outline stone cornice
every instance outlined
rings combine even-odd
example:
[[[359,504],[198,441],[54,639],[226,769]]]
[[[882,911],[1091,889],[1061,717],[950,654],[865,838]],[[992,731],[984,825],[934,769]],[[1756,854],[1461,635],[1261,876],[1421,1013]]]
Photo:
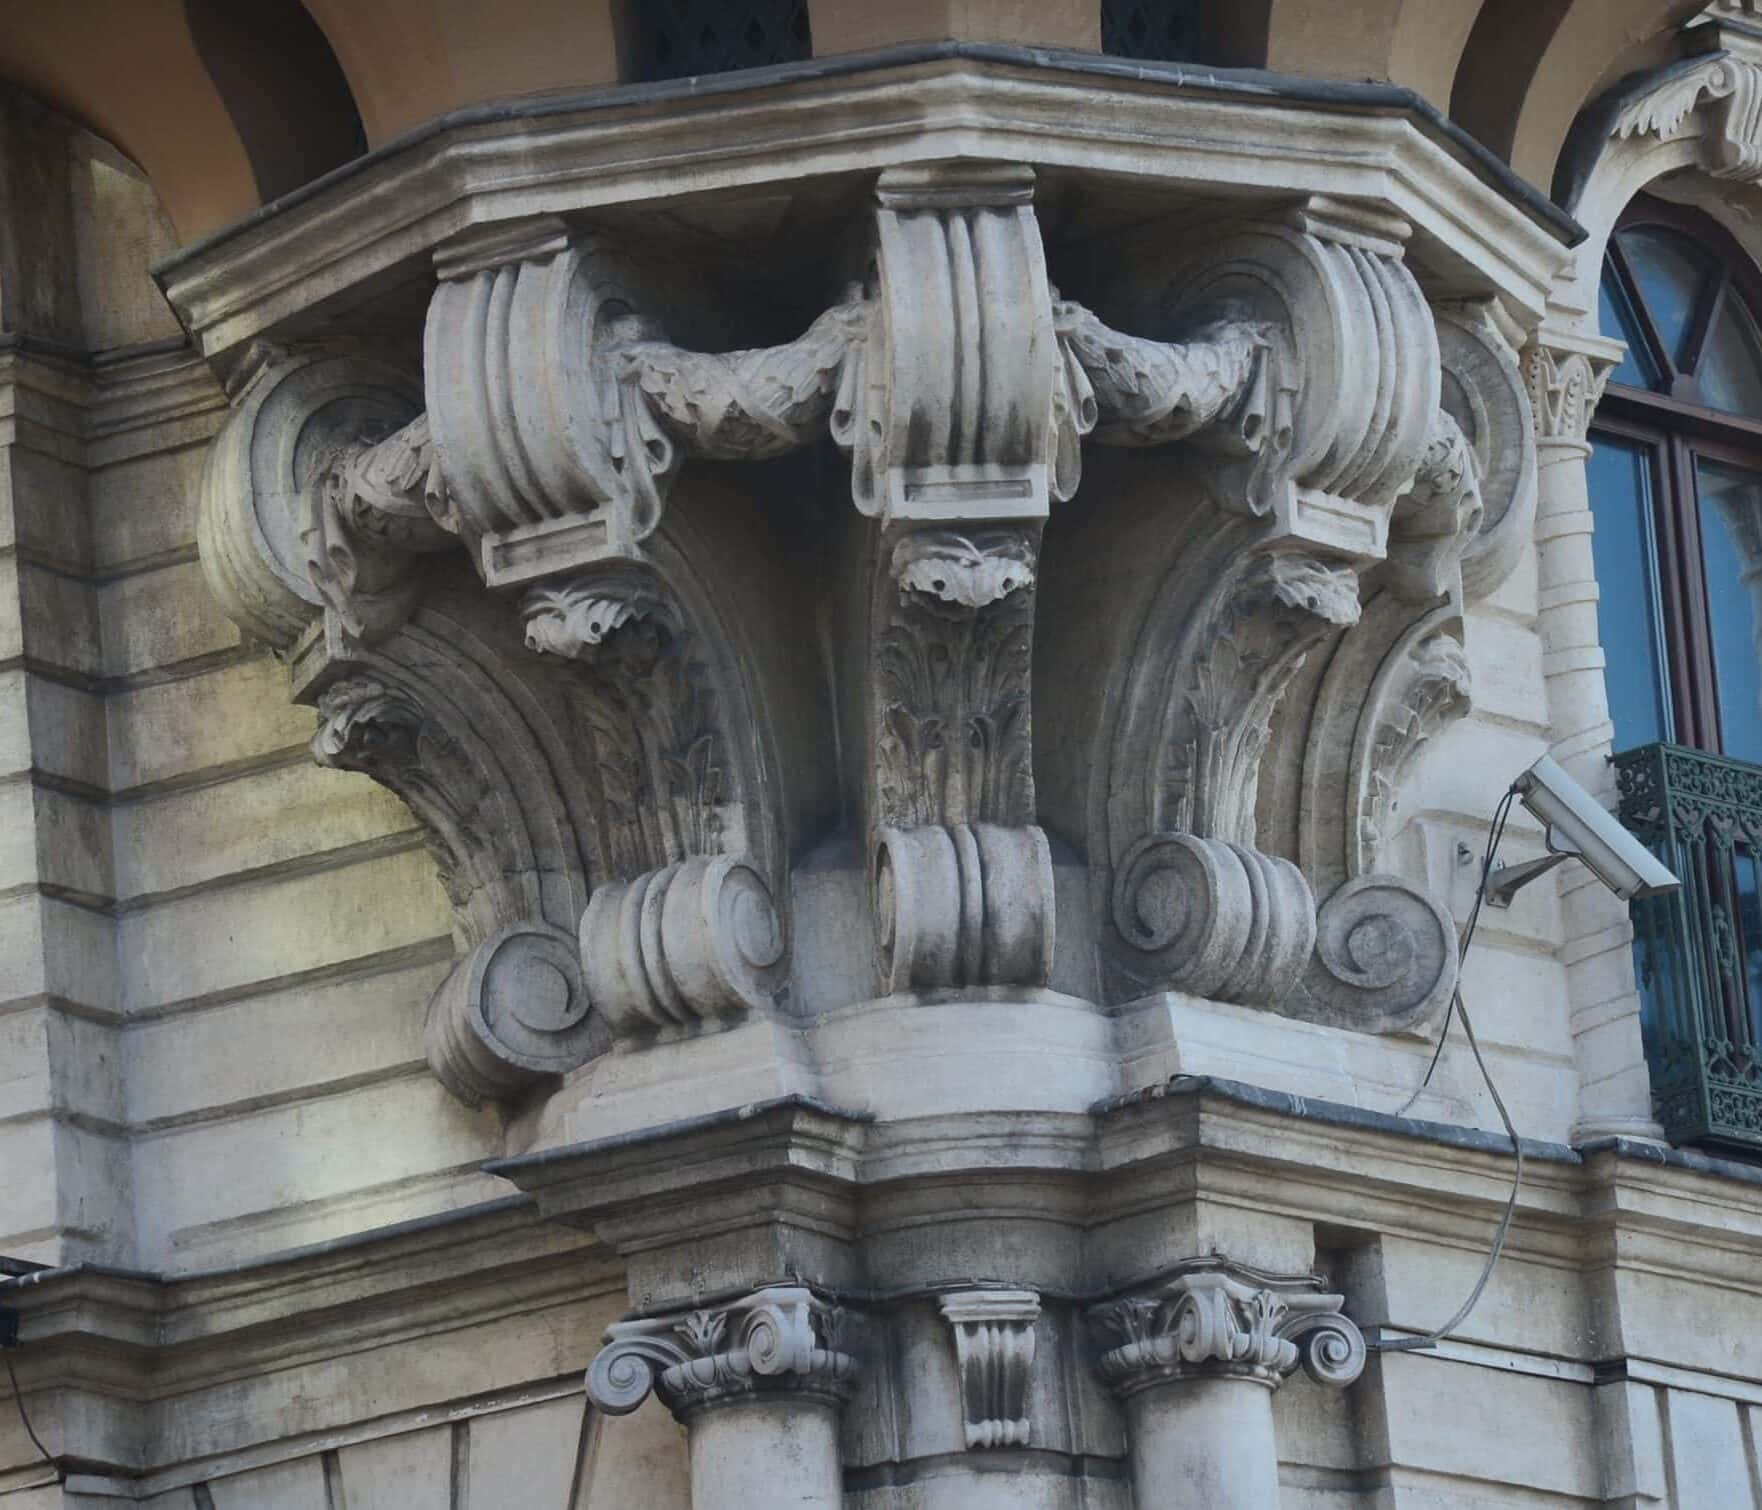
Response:
[[[1494,184],[1485,166],[1400,90],[1304,85],[1263,75],[1189,75],[1178,69],[1099,67],[1099,58],[967,45],[874,55],[834,69],[764,71],[732,88],[696,92],[623,90],[545,101],[520,101],[443,121],[177,255],[157,269],[161,286],[206,355],[216,357],[371,278],[379,286],[427,280],[426,257],[436,244],[467,227],[544,214],[604,214],[630,204],[784,187],[836,193],[833,178],[948,157],[1032,160],[1052,182],[1060,172],[1119,174],[1176,197],[1242,180],[1244,162],[1253,162],[1253,189],[1271,199],[1315,193],[1381,204],[1414,224],[1414,252],[1453,293],[1500,293],[1512,307],[1540,314],[1550,270],[1577,228],[1513,181]],[[1155,210],[1139,199],[1135,217]]]
[[[878,1124],[794,1098],[607,1140],[494,1162],[489,1168],[534,1194],[555,1219],[595,1226],[616,1217],[618,1246],[651,1247],[663,1230],[692,1219],[694,1188],[715,1197],[696,1208],[696,1221],[757,1220],[738,1192],[764,1186],[817,1192],[816,1221],[833,1205],[869,1229],[896,1219],[916,1223],[933,1207],[1037,1210],[1049,1221],[1091,1230],[1153,1204],[1194,1198],[1231,1204],[1248,1189],[1257,1208],[1314,1222],[1360,1224],[1368,1220],[1472,1246],[1486,1239],[1510,1192],[1511,1159],[1504,1136],[1202,1078],[1107,1103],[1086,1118],[1055,1114],[925,1118]],[[1711,1252],[1722,1280],[1762,1296],[1762,1185],[1708,1168],[1659,1163],[1646,1145],[1573,1147],[1527,1140],[1526,1174],[1509,1253],[1568,1270],[1637,1261],[1653,1272],[1704,1284]],[[923,1276],[946,1287],[957,1276]],[[1047,1276],[1046,1294],[1063,1288]]]
[[[0,1284],[0,1305],[20,1313],[19,1374],[27,1388],[92,1387],[127,1400],[146,1401],[214,1387],[275,1368],[293,1367],[552,1303],[571,1305],[621,1288],[621,1270],[614,1256],[577,1233],[542,1222],[529,1202],[516,1197],[222,1270],[168,1276],[88,1265],[40,1271]]]
[[[33,426],[72,445],[66,458],[88,466],[99,466],[207,439],[226,412],[226,397],[203,361],[183,342],[157,342],[91,357],[11,337],[0,339],[0,426],[10,433],[18,424]]]

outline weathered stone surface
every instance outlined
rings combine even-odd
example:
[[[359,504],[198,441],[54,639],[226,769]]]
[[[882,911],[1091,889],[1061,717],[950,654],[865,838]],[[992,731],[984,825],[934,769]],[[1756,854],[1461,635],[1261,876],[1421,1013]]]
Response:
[[[1572,1136],[1649,1131],[1626,923],[1580,878],[1536,887],[1481,929],[1461,977],[1482,1050],[1530,1150],[1505,1253],[1472,1317],[1435,1352],[1364,1357],[1359,1334],[1423,1335],[1473,1286],[1511,1187],[1499,1116],[1458,1040],[1399,1122],[1428,1065],[1492,803],[1546,745],[1596,780],[1607,741],[1583,488],[1583,431],[1613,349],[1593,335],[1596,257],[1620,201],[1652,171],[1745,171],[1750,59],[1704,59],[1651,89],[1587,183],[1588,247],[1397,100],[1231,79],[972,50],[630,94],[448,122],[170,262],[163,283],[199,348],[100,348],[175,335],[141,268],[168,234],[142,181],[109,157],[48,162],[38,187],[72,219],[0,225],[0,275],[31,238],[69,256],[0,287],[27,326],[0,366],[0,1254],[77,1268],[0,1282],[31,1417],[71,1472],[53,1491],[0,1397],[0,1498],[8,1507],[509,1505],[955,1510],[1304,1505],[1377,1491],[1396,1501],[1741,1504],[1754,1494],[1762,1221],[1753,1180],[1636,1145],[1568,1148]],[[394,80],[427,53],[419,25],[372,58]],[[855,33],[821,4],[811,19],[823,55]],[[1504,856],[1538,853],[1543,837],[1520,816]]]

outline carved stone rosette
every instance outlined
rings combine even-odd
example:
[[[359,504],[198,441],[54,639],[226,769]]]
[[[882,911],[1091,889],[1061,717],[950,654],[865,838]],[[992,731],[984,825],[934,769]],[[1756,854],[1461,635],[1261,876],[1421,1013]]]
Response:
[[[1319,1383],[1342,1388],[1359,1378],[1367,1357],[1360,1329],[1341,1312],[1342,1296],[1324,1293],[1316,1276],[1273,1276],[1215,1259],[1197,1261],[1149,1289],[1091,1309],[1090,1318],[1103,1345],[1096,1366],[1104,1381],[1121,1399],[1168,1382],[1194,1378],[1236,1378],[1276,1388],[1300,1365]]]
[[[817,1397],[840,1408],[853,1390],[860,1361],[841,1347],[846,1313],[802,1287],[771,1287],[723,1305],[666,1316],[613,1324],[586,1377],[587,1396],[595,1408],[609,1415],[629,1414],[654,1391],[682,1423],[715,1406],[775,1393]]]
[[[969,1290],[943,1293],[938,1305],[953,1334],[960,1379],[965,1443],[971,1449],[1029,1445],[1031,1429],[1027,1400],[1036,1348],[1035,1325],[1040,1313],[1039,1294],[1030,1290]]]

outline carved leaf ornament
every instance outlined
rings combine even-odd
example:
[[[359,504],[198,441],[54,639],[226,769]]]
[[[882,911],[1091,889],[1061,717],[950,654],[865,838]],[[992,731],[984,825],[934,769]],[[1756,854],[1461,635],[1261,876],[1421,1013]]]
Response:
[[[1497,578],[1524,517],[1521,471],[1490,473],[1491,434],[1536,401],[1552,412],[1584,402],[1574,375],[1518,371],[1478,316],[1435,321],[1403,259],[1406,226],[1360,207],[1315,198],[1220,234],[1188,256],[1159,305],[1173,340],[1126,334],[1049,286],[1028,169],[960,162],[888,170],[876,188],[873,273],[782,345],[713,353],[673,345],[654,317],[658,273],[552,216],[474,229],[441,249],[425,338],[424,410],[405,378],[359,358],[265,352],[212,456],[204,493],[203,560],[228,611],[292,658],[299,695],[320,707],[319,760],[367,772],[406,798],[431,830],[470,955],[430,1007],[430,1057],[460,1094],[509,1096],[623,1038],[694,1031],[771,1006],[790,968],[781,805],[758,704],[714,588],[687,569],[664,523],[669,492],[686,458],[758,461],[830,439],[851,457],[851,501],[876,522],[860,666],[864,730],[862,812],[882,992],[1049,984],[1055,951],[1053,872],[1034,787],[1032,690],[1042,528],[1051,502],[1076,493],[1083,437],[1131,448],[1176,444],[1208,503],[1122,665],[1090,861],[1102,871],[1109,992],[1185,989],[1382,1032],[1446,999],[1455,968],[1446,917],[1429,898],[1363,864],[1384,846],[1408,767],[1467,704],[1466,663],[1448,627],[1416,640],[1411,625]],[[1310,733],[1351,792],[1317,875],[1262,849],[1262,761],[1316,656],[1382,673],[1396,691],[1366,729],[1362,696],[1328,698]],[[528,1023],[495,993],[551,969],[559,930],[582,951]],[[1392,608],[1361,624],[1367,589]],[[460,592],[465,561],[488,591]]]

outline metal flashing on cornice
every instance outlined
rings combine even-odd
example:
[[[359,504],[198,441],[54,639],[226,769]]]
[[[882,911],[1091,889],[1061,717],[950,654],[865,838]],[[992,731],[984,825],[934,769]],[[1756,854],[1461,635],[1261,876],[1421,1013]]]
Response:
[[[561,1165],[569,1165],[748,1124],[788,1121],[800,1113],[857,1126],[873,1123],[872,1115],[834,1106],[804,1095],[793,1094],[605,1137],[487,1161],[482,1167],[483,1172],[518,1182],[523,1177]]]
[[[1511,1142],[1503,1133],[1386,1113],[1341,1102],[1308,1097],[1214,1076],[1178,1076],[1170,1081],[1098,1103],[1092,1110],[1097,1117],[1107,1117],[1137,1107],[1174,1099],[1209,1096],[1239,1105],[1309,1121],[1391,1135],[1469,1151],[1510,1154]],[[1543,1163],[1582,1164],[1580,1151],[1567,1144],[1526,1138],[1522,1140],[1525,1157]]]
[[[988,158],[1191,194],[1242,176],[1267,201],[1318,193],[1383,205],[1415,226],[1416,246],[1446,259],[1451,284],[1503,295],[1517,307],[1540,312],[1557,261],[1585,234],[1575,222],[1412,91],[1384,84],[1324,82],[1252,70],[1206,69],[1004,45],[948,41],[680,81],[531,96],[448,113],[184,248],[155,267],[155,277],[198,344],[211,359],[236,350],[347,290],[427,280],[433,248],[469,226],[536,215],[578,216],[777,189],[940,158]],[[1328,114],[1328,130],[1305,129],[1304,112]]]
[[[0,1294],[28,1290],[69,1281],[83,1276],[156,1286],[189,1285],[244,1277],[432,1233],[533,1208],[535,1203],[525,1194],[513,1193],[487,1201],[262,1255],[230,1264],[183,1271],[147,1270],[87,1261],[61,1266],[39,1268],[17,1276],[0,1276]]]
[[[1587,1161],[1597,1154],[1612,1153],[1619,1160],[1694,1172],[1762,1188],[1762,1167],[1732,1159],[1704,1153],[1694,1149],[1679,1148],[1625,1137],[1611,1136],[1592,1139],[1578,1145],[1576,1151]]]

